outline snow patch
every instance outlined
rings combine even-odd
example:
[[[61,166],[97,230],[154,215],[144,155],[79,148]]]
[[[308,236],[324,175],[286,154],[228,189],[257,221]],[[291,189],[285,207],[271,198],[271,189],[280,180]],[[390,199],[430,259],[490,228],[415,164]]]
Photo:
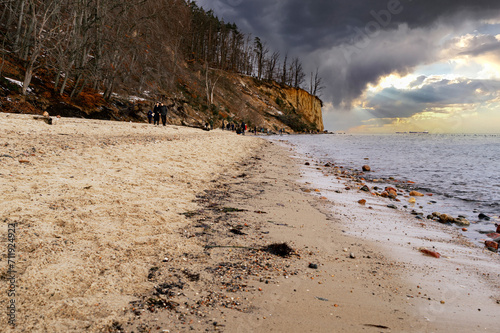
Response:
[[[11,82],[21,87],[23,87],[23,82],[13,79],[6,77],[4,78]],[[32,92],[32,89],[28,87],[27,90],[28,92]]]
[[[23,83],[20,81],[16,80],[6,77],[4,78],[11,82],[21,87],[23,86]]]
[[[134,102],[139,101],[146,101],[146,99],[141,97],[135,96],[129,96],[129,100]]]

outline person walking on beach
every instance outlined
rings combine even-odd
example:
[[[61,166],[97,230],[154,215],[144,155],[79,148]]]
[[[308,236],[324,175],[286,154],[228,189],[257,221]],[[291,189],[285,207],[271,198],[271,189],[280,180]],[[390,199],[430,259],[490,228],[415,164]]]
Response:
[[[242,122],[241,125],[241,129],[242,135],[246,135],[245,134],[246,125],[245,122]]]
[[[158,102],[157,102],[154,107],[153,112],[154,125],[159,125],[160,115],[159,111],[160,107],[160,103]]]
[[[163,126],[166,126],[166,120],[168,111],[167,106],[162,103],[160,103],[159,111],[160,113]]]
[[[150,124],[152,123],[153,115],[153,111],[150,109],[147,114],[148,122]]]

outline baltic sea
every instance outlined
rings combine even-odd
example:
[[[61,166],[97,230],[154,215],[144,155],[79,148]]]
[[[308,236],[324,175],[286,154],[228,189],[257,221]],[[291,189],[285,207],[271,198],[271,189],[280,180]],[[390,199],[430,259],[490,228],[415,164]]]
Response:
[[[410,183],[413,189],[428,194],[432,194],[427,203],[419,208],[426,215],[436,211],[456,217],[460,215],[468,219],[472,224],[467,233],[469,237],[477,242],[484,238],[483,233],[494,231],[494,223],[499,223],[500,207],[500,135],[426,134],[351,135],[347,134],[336,134],[334,135],[298,135],[274,137],[274,139],[285,140],[291,143],[299,154],[312,158],[322,163],[331,162],[349,169],[360,170],[361,166],[368,164],[372,171],[365,175],[366,180],[392,179],[391,186],[395,183]],[[478,218],[481,213],[488,216],[490,220]],[[318,180],[310,179],[311,183]],[[407,205],[401,202],[402,207]]]

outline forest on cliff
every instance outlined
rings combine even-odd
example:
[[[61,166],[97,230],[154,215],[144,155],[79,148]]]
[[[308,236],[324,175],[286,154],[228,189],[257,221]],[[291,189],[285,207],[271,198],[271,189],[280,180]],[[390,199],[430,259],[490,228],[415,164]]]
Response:
[[[8,87],[13,88],[12,80],[6,80],[7,75],[18,80],[19,94],[23,96],[29,95],[30,89],[35,86],[44,88],[43,94],[48,101],[62,100],[66,103],[88,108],[107,103],[117,96],[138,96],[140,100],[154,101],[159,99],[192,97],[187,102],[205,106],[201,111],[212,111],[216,104],[217,90],[227,73],[250,76],[260,83],[272,83],[283,87],[307,90],[312,96],[319,95],[321,88],[321,80],[316,69],[307,79],[300,60],[296,57],[290,58],[276,50],[270,50],[265,41],[239,30],[236,24],[226,22],[198,6],[193,0],[2,0],[0,4],[1,57],[0,74],[3,91]]]

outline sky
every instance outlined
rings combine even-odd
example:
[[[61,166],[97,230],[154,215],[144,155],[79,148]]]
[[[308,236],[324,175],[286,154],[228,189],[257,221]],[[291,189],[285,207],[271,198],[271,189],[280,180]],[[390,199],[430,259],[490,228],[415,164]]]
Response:
[[[320,98],[324,101],[323,116],[325,128],[330,131],[360,133],[392,133],[398,131],[428,131],[432,133],[500,133],[500,0],[282,0],[196,0],[201,7],[213,10],[217,16],[227,22],[235,22],[241,31],[266,40],[269,50],[300,58],[307,74],[318,69],[324,85]]]

